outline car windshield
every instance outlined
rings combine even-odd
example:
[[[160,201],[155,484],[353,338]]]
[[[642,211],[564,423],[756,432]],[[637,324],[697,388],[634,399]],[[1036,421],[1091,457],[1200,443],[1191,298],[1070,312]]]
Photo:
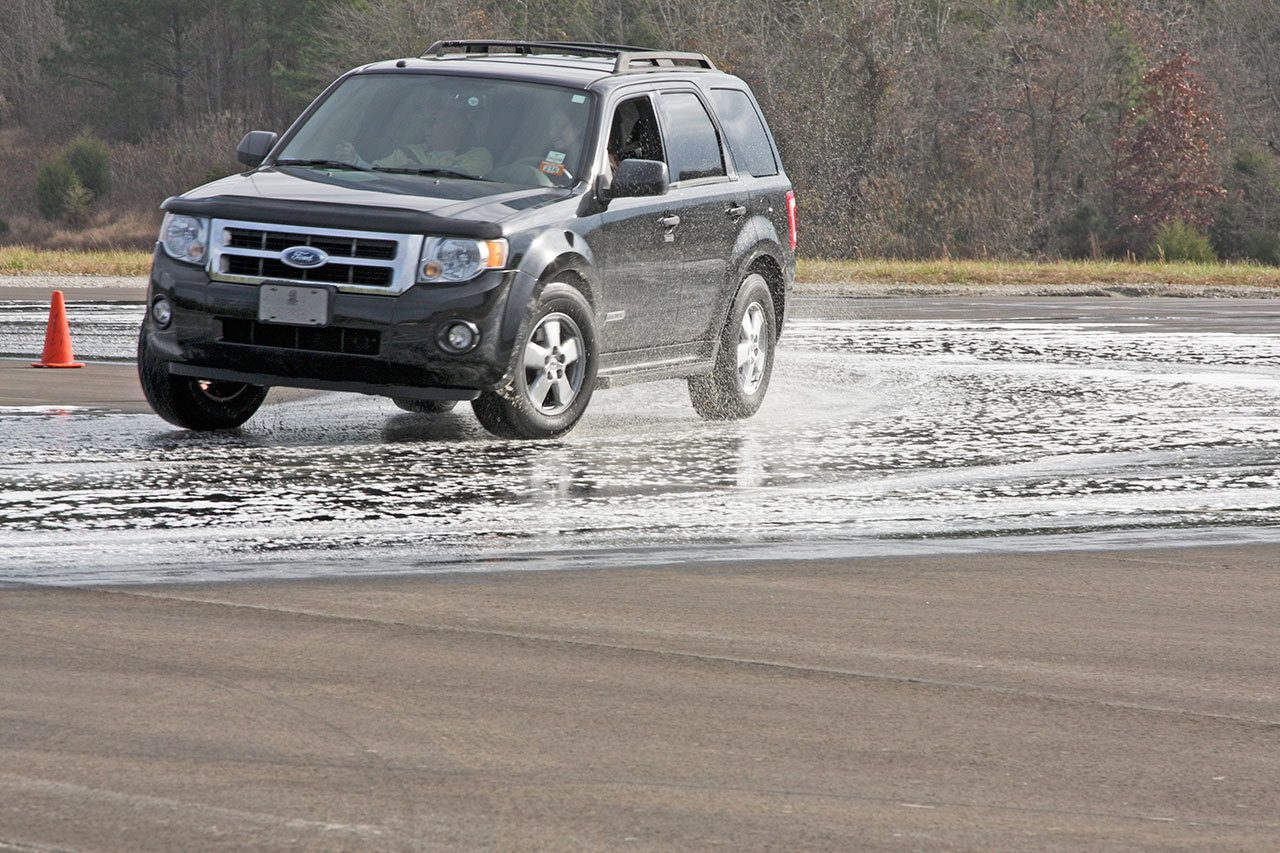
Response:
[[[450,180],[480,180],[534,187],[572,185],[580,174],[591,105],[591,94],[553,85],[437,74],[355,74],[340,85],[305,122],[274,163],[281,167],[367,170]]]

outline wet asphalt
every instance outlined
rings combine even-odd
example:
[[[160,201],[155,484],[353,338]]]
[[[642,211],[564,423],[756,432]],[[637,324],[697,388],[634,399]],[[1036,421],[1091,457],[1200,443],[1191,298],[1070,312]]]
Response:
[[[140,305],[72,301],[73,334],[88,369],[52,374],[24,367],[43,330],[43,305],[0,303],[0,366],[0,627],[0,848],[122,850],[756,850],[1275,850],[1280,842],[1277,657],[1280,640],[1280,304],[1247,300],[953,299],[798,300],[760,416],[734,425],[699,422],[678,382],[603,391],[570,437],[542,444],[492,440],[463,409],[442,418],[408,415],[375,398],[282,392],[240,432],[195,436],[144,413],[129,357]]]
[[[173,429],[153,416],[101,404],[51,408],[25,399],[0,410],[0,582],[95,584],[577,567],[661,562],[1208,543],[1280,540],[1280,305],[1271,300],[938,298],[934,299],[797,299],[784,335],[766,404],[755,418],[731,424],[704,424],[692,411],[682,382],[668,382],[600,392],[579,427],[564,440],[542,443],[496,441],[481,431],[465,405],[446,416],[410,415],[380,398],[333,394],[296,395],[268,406],[239,432],[202,436]],[[127,384],[131,354],[142,307],[135,303],[79,302],[72,309],[77,354]],[[33,301],[0,302],[0,356],[18,356],[38,347],[47,308]]]

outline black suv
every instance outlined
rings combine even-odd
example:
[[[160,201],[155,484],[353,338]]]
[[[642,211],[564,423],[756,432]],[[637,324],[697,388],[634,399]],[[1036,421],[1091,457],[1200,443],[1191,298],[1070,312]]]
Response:
[[[434,44],[422,58],[373,63],[348,72],[326,89],[282,137],[259,130],[244,136],[236,155],[250,170],[167,200],[138,348],[141,383],[155,412],[178,426],[200,430],[238,427],[256,411],[271,385],[382,394],[411,412],[443,412],[468,399],[483,427],[500,436],[538,438],[563,434],[577,422],[595,389],[628,382],[687,377],[694,408],[705,418],[741,418],[756,412],[766,392],[795,267],[795,198],[758,105],[746,84],[698,54],[584,43],[453,41]]]

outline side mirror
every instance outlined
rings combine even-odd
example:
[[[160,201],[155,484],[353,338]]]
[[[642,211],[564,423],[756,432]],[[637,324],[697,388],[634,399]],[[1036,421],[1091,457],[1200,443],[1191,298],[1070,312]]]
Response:
[[[242,139],[238,145],[236,151],[237,161],[251,168],[255,168],[261,164],[267,155],[275,145],[279,137],[277,133],[265,131],[250,131]]]
[[[609,198],[658,196],[665,195],[670,187],[668,167],[664,162],[640,159],[627,159],[622,161],[617,168],[608,191]]]

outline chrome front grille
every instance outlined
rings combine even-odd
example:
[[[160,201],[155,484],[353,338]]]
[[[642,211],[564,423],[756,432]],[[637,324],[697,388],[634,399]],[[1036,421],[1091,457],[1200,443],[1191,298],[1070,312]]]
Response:
[[[418,235],[307,227],[215,219],[212,223],[210,277],[217,280],[251,283],[267,281],[292,281],[333,285],[342,291],[385,294],[402,292],[414,283],[423,237]],[[286,264],[281,258],[284,251],[299,245],[319,249],[329,256],[321,266],[301,268]]]
[[[394,260],[399,247],[397,242],[393,240],[347,236],[329,236],[272,230],[229,227],[226,231],[226,244],[228,248],[243,249],[256,249],[275,252],[281,252],[295,245],[305,245],[321,249],[334,257],[385,260]],[[299,243],[299,236],[306,238]]]

